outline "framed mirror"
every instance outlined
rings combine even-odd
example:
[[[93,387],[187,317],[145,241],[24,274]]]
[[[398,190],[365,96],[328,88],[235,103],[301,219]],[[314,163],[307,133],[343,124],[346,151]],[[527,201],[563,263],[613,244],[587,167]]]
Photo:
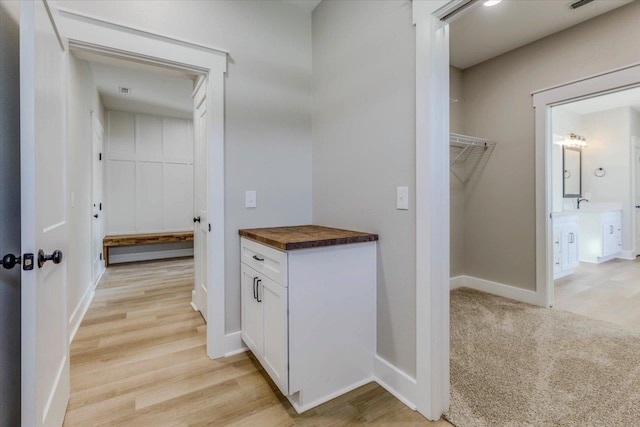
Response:
[[[581,198],[581,159],[582,149],[578,147],[563,146],[563,169],[564,173],[563,186],[563,198]]]

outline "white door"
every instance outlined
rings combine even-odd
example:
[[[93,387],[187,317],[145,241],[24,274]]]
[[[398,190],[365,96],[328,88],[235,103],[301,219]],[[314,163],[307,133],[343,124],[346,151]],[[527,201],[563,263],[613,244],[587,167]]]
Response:
[[[207,145],[206,112],[206,82],[203,82],[194,95],[194,215],[194,246],[195,280],[194,290],[195,294],[194,303],[206,321],[207,317],[207,235],[209,228],[207,211],[208,201],[207,162],[208,154]]]
[[[92,272],[93,284],[95,284],[104,270],[104,264],[102,251],[103,229],[103,207],[102,203],[103,183],[103,163],[102,159],[103,141],[103,129],[94,111],[91,115],[92,123],[92,226]]]
[[[633,186],[632,184],[633,192],[633,215],[632,217],[635,231],[634,242],[634,252],[636,256],[640,255],[640,138],[636,137],[632,137],[632,159],[633,163],[632,167],[633,175]]]
[[[66,261],[62,255],[66,253],[68,237],[67,189],[65,172],[66,144],[66,57],[64,43],[59,37],[48,3],[41,1],[21,1],[20,17],[21,179],[21,240],[23,252],[21,358],[22,366],[21,421],[23,426],[58,426],[62,424],[69,395],[69,353],[67,327]],[[36,257],[31,264],[28,259],[30,253]],[[42,255],[40,264],[38,255],[40,250]]]

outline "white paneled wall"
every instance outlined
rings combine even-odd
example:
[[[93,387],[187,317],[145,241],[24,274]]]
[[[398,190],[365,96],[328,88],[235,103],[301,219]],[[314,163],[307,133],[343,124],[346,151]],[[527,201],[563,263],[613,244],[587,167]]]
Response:
[[[107,226],[107,234],[144,233],[193,230],[193,121],[181,119],[113,111],[109,111],[107,117],[106,171],[105,198]]]

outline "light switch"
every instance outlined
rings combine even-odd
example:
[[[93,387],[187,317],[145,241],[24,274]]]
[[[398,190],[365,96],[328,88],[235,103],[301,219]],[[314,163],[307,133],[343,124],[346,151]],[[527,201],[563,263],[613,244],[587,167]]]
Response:
[[[408,210],[409,208],[409,199],[408,201],[409,196],[408,187],[397,187],[397,209],[400,210]]]
[[[245,207],[248,208],[256,208],[257,204],[257,200],[256,191],[246,191],[245,196]]]

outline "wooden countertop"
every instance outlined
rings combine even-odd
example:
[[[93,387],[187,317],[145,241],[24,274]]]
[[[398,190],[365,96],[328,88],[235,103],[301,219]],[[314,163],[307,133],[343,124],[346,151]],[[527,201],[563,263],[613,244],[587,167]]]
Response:
[[[302,226],[295,226],[253,229],[243,229],[239,230],[240,236],[262,243],[280,250],[291,250],[320,247],[347,244],[376,241],[378,240],[378,235],[374,234],[333,228],[314,225],[304,225]]]

